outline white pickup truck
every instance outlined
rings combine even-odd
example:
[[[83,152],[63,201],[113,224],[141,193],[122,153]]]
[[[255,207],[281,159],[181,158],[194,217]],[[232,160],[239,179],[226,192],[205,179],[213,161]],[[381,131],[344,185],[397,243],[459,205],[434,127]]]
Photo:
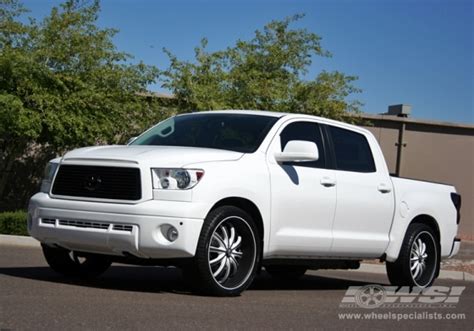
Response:
[[[49,163],[40,192],[32,197],[29,204],[28,227],[30,234],[41,242],[46,260],[54,271],[71,276],[94,276],[103,272],[114,262],[135,264],[177,266],[205,293],[222,296],[239,294],[249,286],[262,267],[273,276],[287,279],[302,276],[307,269],[358,268],[361,259],[379,259],[386,262],[388,276],[392,284],[425,287],[430,286],[438,275],[441,258],[456,255],[461,241],[456,238],[461,200],[453,186],[391,177],[379,146],[372,133],[360,127],[313,116],[256,111],[213,111],[177,115],[151,128],[125,146],[100,146],[76,149]]]

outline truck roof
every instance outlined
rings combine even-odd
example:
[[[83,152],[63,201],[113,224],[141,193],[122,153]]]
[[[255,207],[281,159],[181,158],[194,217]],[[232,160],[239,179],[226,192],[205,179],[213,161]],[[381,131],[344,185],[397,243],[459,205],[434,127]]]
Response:
[[[349,128],[359,131],[363,131],[371,134],[371,132],[359,126],[354,125],[347,123],[318,116],[306,114],[297,113],[279,112],[274,111],[254,110],[241,110],[232,109],[228,110],[220,110],[198,111],[190,113],[180,114],[176,116],[182,116],[194,114],[199,113],[211,113],[216,114],[220,113],[233,114],[244,114],[262,116],[268,116],[281,118],[284,117],[290,118],[294,117],[301,118],[316,119],[324,123],[329,124],[333,124],[342,125]]]

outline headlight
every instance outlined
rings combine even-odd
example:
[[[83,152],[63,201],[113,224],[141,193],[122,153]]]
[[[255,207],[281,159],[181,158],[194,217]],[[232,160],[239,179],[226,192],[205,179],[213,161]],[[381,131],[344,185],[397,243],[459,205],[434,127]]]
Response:
[[[51,184],[59,164],[55,162],[49,162],[45,168],[40,190],[40,191],[48,194],[51,188]]]
[[[204,176],[204,171],[200,169],[190,169],[168,168],[155,168],[150,170],[152,170],[153,188],[156,189],[183,190],[193,188],[200,180]]]

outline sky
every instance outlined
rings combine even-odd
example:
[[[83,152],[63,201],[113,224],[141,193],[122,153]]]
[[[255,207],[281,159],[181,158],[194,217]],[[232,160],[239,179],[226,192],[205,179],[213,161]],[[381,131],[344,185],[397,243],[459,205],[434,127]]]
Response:
[[[412,105],[412,118],[474,124],[474,1],[470,0],[242,0],[165,0],[101,0],[101,11],[98,24],[102,27],[111,27],[120,29],[114,40],[118,49],[134,55],[134,59],[165,69],[170,62],[162,50],[164,46],[181,59],[192,60],[195,47],[203,37],[208,38],[208,50],[218,50],[233,45],[237,39],[251,40],[255,31],[274,19],[281,19],[301,12],[306,16],[293,26],[297,28],[305,28],[322,36],[322,46],[334,55],[330,58],[315,57],[306,78],[312,80],[321,70],[336,71],[360,77],[355,85],[364,91],[352,97],[364,102],[363,111],[376,114],[386,112],[388,105],[404,103]],[[56,0],[23,0],[24,5],[31,10],[30,16],[41,18],[50,12],[51,7],[61,2]],[[158,83],[148,87],[153,91],[166,92]]]

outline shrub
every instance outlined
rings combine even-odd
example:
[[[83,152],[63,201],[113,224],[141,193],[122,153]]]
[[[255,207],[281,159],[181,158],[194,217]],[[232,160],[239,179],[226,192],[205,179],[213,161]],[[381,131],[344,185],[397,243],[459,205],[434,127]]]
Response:
[[[0,233],[3,234],[17,235],[21,235],[28,236],[27,227],[27,211],[15,211],[13,212],[4,212],[0,213]]]

